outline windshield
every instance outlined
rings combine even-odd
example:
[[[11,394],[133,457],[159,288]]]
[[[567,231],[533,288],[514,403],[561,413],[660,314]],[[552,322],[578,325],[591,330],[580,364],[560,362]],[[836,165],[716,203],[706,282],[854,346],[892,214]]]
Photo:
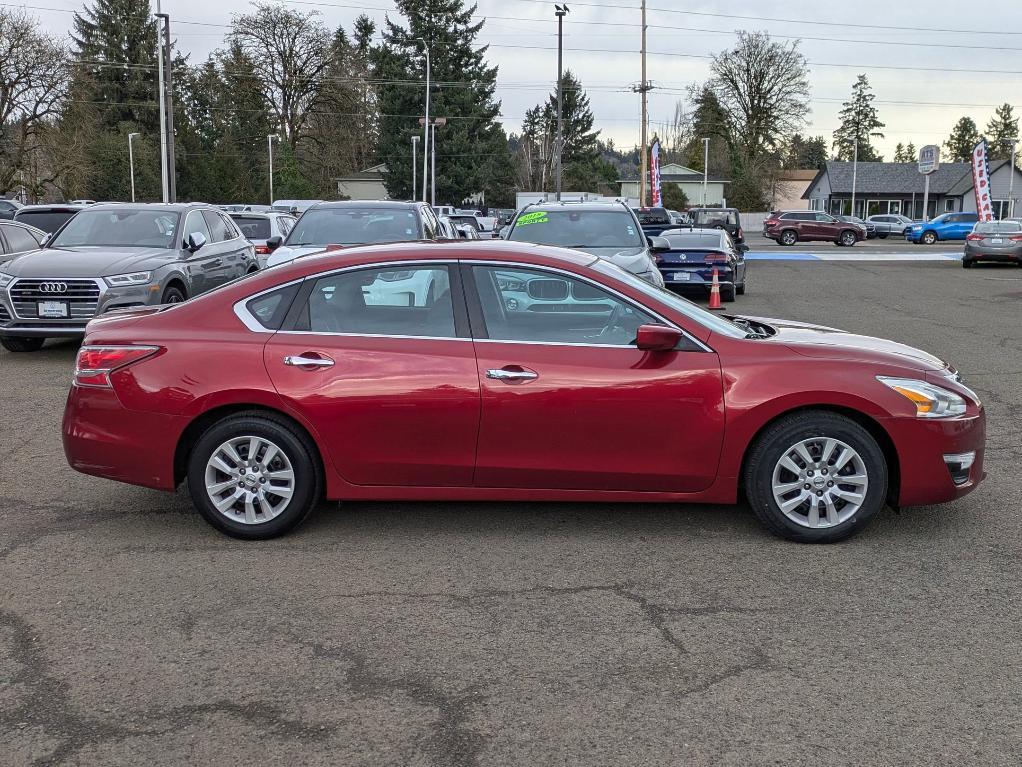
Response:
[[[670,217],[667,210],[663,208],[632,208],[642,225],[651,225],[666,224],[670,223]]]
[[[606,260],[600,259],[591,265],[593,269],[625,282],[649,296],[666,305],[714,332],[734,338],[746,338],[750,332],[721,317],[708,312],[687,299],[664,288],[656,286]]]
[[[55,238],[48,243],[48,247],[63,248],[86,246],[106,246],[110,247],[139,246],[174,249],[179,216],[176,211],[129,209],[89,210],[79,212]]]
[[[15,216],[15,220],[21,223],[35,227],[47,233],[53,233],[77,213],[77,211],[62,211],[60,212],[39,210],[41,211],[21,211]]]
[[[299,220],[292,230],[284,244],[288,246],[327,245],[349,245],[418,240],[421,236],[418,220],[414,211],[410,209],[346,208],[320,208],[307,211]]]
[[[983,222],[979,223],[974,227],[974,231],[981,234],[1006,233],[1016,233],[1022,231],[1022,223],[1013,221],[993,221],[991,222]]]
[[[699,210],[695,211],[693,220],[695,224],[712,226],[717,225],[727,225],[738,226],[737,212],[724,210]]]
[[[478,231],[479,228],[477,219],[473,216],[466,215],[462,216],[460,215],[450,216],[450,219],[457,224],[463,224],[471,226]]]
[[[269,218],[258,216],[230,215],[232,219],[241,230],[244,237],[250,240],[267,240],[271,235],[271,227]]]
[[[643,248],[646,243],[631,214],[623,210],[576,210],[530,211],[518,216],[508,240],[566,247]]]
[[[695,249],[718,248],[722,246],[721,239],[721,235],[715,231],[711,233],[698,231],[684,233],[676,232],[666,232],[660,236],[666,238],[673,249]]]

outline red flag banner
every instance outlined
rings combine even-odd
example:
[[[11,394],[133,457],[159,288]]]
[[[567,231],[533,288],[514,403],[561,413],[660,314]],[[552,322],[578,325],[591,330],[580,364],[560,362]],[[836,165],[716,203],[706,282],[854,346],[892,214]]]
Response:
[[[661,207],[663,203],[662,200],[662,192],[660,168],[660,144],[659,139],[654,138],[650,150],[650,171],[651,207]]]
[[[976,206],[976,210],[980,221],[990,221],[994,220],[993,201],[990,187],[989,158],[986,140],[981,140],[974,148],[972,154],[972,168]]]

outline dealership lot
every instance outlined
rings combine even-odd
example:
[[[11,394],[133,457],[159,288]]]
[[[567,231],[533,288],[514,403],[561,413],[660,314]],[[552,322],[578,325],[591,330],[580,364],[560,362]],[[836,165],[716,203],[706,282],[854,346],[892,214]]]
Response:
[[[58,427],[76,345],[63,341],[32,355],[0,354],[3,395],[0,534],[0,754],[13,763],[280,762],[315,764],[821,764],[1017,764],[1021,640],[1018,631],[1022,432],[1015,404],[1022,398],[1021,268],[962,269],[956,262],[766,262],[749,264],[749,293],[733,305],[741,313],[799,319],[896,339],[935,352],[955,364],[988,407],[987,481],[974,493],[948,506],[883,513],[861,536],[831,548],[798,546],[768,537],[744,508],[540,504],[359,504],[325,507],[292,536],[260,544],[224,539],[199,519],[188,500],[74,474],[63,462]],[[866,250],[873,242],[846,249],[816,244],[814,252]]]

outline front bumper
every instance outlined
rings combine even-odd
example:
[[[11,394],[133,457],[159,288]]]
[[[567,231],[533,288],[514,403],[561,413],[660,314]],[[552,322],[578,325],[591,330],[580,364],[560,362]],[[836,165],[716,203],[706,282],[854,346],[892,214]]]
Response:
[[[84,336],[87,323],[96,317],[113,310],[158,304],[160,299],[159,286],[146,285],[109,287],[102,279],[87,280],[96,283],[95,296],[87,299],[71,298],[66,299],[59,295],[51,297],[58,302],[66,301],[68,317],[51,319],[38,316],[37,306],[42,297],[14,302],[10,288],[0,289],[0,337],[78,338]],[[18,279],[10,287],[17,285]]]
[[[897,501],[900,506],[930,505],[950,501],[963,496],[975,489],[984,477],[983,463],[985,446],[985,413],[981,408],[978,413],[950,419],[923,419],[912,417],[885,418],[882,424],[893,442],[898,454],[900,478]],[[955,468],[944,457],[970,454],[974,454],[973,462],[964,478],[955,476]]]

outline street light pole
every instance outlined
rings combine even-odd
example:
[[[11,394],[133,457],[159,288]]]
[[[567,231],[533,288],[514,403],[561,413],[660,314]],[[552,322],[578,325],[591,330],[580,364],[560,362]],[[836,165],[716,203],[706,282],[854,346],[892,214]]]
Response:
[[[431,159],[432,166],[430,175],[431,189],[430,205],[436,207],[436,167],[435,134],[437,127],[443,127],[446,123],[446,118],[435,118],[432,123],[430,143]]]
[[[710,138],[703,138],[704,146],[704,173],[702,195],[702,204],[705,208],[707,204],[708,165],[708,155]]]
[[[271,207],[274,201],[273,180],[273,175],[274,171],[273,166],[273,140],[278,137],[274,134],[267,135],[268,147],[269,173],[269,202]]]
[[[555,12],[558,22],[558,61],[557,84],[557,131],[555,149],[556,172],[555,177],[555,197],[557,201],[561,201],[562,183],[562,152],[563,148],[562,125],[563,118],[562,99],[562,92],[563,30],[563,17],[569,12],[568,5],[564,5],[555,5]]]
[[[166,123],[166,112],[164,68],[163,36],[158,31],[157,51],[158,77],[159,127],[160,135],[161,161],[162,202],[169,203],[168,162],[168,157]],[[157,0],[156,5],[156,17],[160,16],[161,2]]]
[[[170,24],[170,14],[158,13],[155,15],[163,21],[163,54],[164,58],[163,67],[164,76],[162,97],[165,101],[164,111],[166,123],[167,182],[168,201],[172,203],[176,202],[176,166],[173,109]]]
[[[647,102],[647,95],[649,88],[647,81],[646,60],[646,36],[647,32],[646,17],[646,1],[642,0],[641,5],[641,109],[641,152],[640,207],[646,207],[646,193],[648,160],[647,155],[647,123],[648,119]]]
[[[856,193],[857,171],[858,145],[858,137],[856,137],[854,141],[853,168],[853,172],[851,196],[851,209],[850,214],[853,218],[855,215],[855,197]],[[925,209],[924,211],[924,219],[925,217]]]
[[[1016,169],[1015,163],[1016,157],[1016,146],[1018,142],[1018,137],[1013,137],[1005,140],[1011,143],[1009,186],[1009,211],[1008,218],[1014,218],[1014,203],[1013,188]]]
[[[134,203],[136,199],[133,154],[133,139],[141,134],[137,132],[128,133],[129,166],[130,175],[131,202]]]
[[[425,109],[424,132],[422,194],[422,201],[427,200],[427,183],[428,167],[427,162],[430,149],[430,101],[431,79],[431,68],[430,53],[428,45],[424,38],[415,38],[423,43],[425,55],[426,75],[426,90]]]
[[[417,135],[411,135],[412,155],[412,172],[413,176],[411,189],[412,189],[411,197],[414,202],[416,197],[417,179],[417,145],[421,138]]]

